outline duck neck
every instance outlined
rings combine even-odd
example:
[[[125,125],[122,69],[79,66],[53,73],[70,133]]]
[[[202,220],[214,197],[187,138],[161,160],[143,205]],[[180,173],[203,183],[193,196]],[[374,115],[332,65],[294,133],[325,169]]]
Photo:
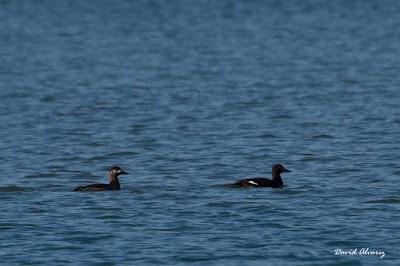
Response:
[[[276,183],[278,185],[283,185],[283,182],[279,172],[272,170],[272,181]]]
[[[116,175],[110,174],[109,175],[109,185],[112,187],[119,189],[120,187],[119,181]]]

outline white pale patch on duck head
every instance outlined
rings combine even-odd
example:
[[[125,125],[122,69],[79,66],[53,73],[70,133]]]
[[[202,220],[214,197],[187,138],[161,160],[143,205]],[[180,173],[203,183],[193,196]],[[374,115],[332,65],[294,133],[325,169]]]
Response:
[[[248,183],[256,186],[259,184],[255,182],[250,180],[249,182],[248,180]]]
[[[121,171],[121,168],[118,166],[112,166],[109,168],[109,172],[112,173],[118,173],[118,171]]]
[[[111,169],[110,172],[111,175],[119,175],[121,172],[121,170],[119,169]]]
[[[126,172],[119,167],[118,166],[114,166],[110,168],[109,171],[109,175],[114,176],[125,175],[130,173]]]

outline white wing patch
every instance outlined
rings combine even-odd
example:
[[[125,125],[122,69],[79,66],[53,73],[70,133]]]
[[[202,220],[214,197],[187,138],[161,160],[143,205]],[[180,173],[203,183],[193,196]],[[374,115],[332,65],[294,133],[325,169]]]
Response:
[[[249,184],[256,185],[257,186],[259,184],[253,181],[248,181]]]

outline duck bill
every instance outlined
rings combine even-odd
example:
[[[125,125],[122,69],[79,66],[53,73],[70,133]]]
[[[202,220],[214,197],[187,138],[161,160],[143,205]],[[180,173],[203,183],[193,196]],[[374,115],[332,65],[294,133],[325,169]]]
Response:
[[[283,171],[284,172],[292,172],[292,171],[285,168]]]
[[[129,174],[129,173],[122,170],[119,172],[120,175],[124,175]]]

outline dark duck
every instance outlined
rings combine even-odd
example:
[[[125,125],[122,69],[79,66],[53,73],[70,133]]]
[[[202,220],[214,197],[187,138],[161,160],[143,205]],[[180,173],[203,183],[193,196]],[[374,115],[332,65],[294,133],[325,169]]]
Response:
[[[280,164],[277,164],[272,166],[272,180],[265,178],[257,177],[240,180],[231,185],[233,186],[232,187],[238,188],[239,187],[266,187],[279,188],[283,187],[283,182],[280,174],[284,172],[292,172]]]
[[[118,178],[119,175],[129,174],[127,172],[123,171],[120,167],[116,166],[112,166],[109,170],[108,176],[109,180],[109,184],[92,184],[88,185],[80,186],[74,189],[73,191],[96,191],[115,190],[120,190],[120,184]]]

